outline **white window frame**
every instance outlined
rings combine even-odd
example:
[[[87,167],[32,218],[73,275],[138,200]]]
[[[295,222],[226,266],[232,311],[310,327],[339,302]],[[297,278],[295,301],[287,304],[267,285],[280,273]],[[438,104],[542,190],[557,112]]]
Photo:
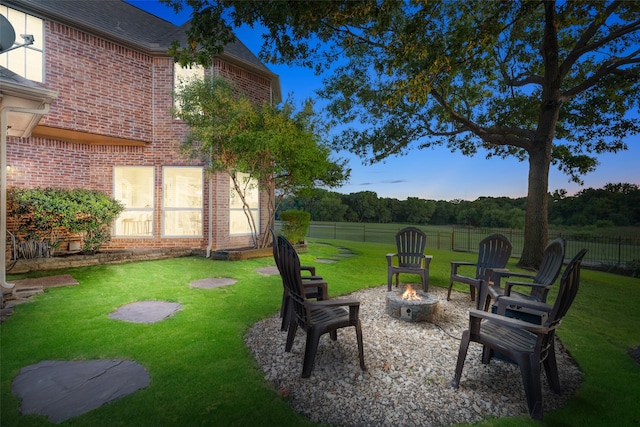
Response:
[[[174,238],[199,238],[203,237],[204,201],[204,168],[199,166],[163,166],[162,185],[163,190],[162,199],[162,236]],[[200,185],[199,194],[193,192],[190,203],[195,203],[190,206],[183,206],[182,203],[178,203],[178,194],[185,194],[183,193],[176,193],[177,189],[170,189],[168,186],[173,184],[167,180],[167,172],[181,170],[198,170],[200,177],[199,187]],[[168,232],[169,223],[168,218],[172,215],[179,215],[182,214],[190,214],[188,222],[197,225],[191,229],[195,232],[182,233]]]
[[[37,82],[44,83],[44,78],[45,74],[44,69],[44,21],[34,16],[16,10],[0,4],[0,14],[7,18],[13,27],[16,35],[15,44],[23,44],[24,41],[19,34],[31,34],[34,38],[34,43],[30,45],[14,49],[10,51],[0,54],[0,65],[26,79]]]
[[[125,205],[125,209],[119,216],[114,223],[113,232],[115,237],[124,237],[128,238],[139,237],[152,237],[154,227],[155,171],[153,166],[114,166],[113,171],[113,192],[114,198],[120,201]],[[121,171],[138,169],[150,174],[149,181],[144,183],[146,188],[142,190],[147,196],[148,203],[143,206],[131,206],[133,198],[129,195],[128,191],[134,191],[135,187],[127,188],[127,184],[119,174]]]

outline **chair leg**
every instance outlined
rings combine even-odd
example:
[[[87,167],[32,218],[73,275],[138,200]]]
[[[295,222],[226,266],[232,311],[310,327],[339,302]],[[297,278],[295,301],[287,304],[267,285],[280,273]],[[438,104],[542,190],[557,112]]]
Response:
[[[281,331],[287,331],[289,325],[290,319],[290,299],[287,295],[283,300],[281,311],[282,322],[281,323]]]
[[[448,287],[447,301],[450,301],[451,297],[451,293],[453,284],[453,280],[450,280],[449,289]]]
[[[475,295],[476,291],[474,286],[472,285],[470,285],[470,293],[471,301],[475,301]]]
[[[393,274],[389,269],[388,272],[388,291],[390,292],[392,289],[392,282]]]
[[[428,274],[428,270],[423,270],[422,275],[422,283],[424,292],[426,293],[428,292],[429,280]]]
[[[396,288],[400,287],[399,286],[399,274],[401,273],[396,273],[396,281],[395,279],[396,284]]]
[[[365,371],[367,370],[365,363],[364,357],[363,344],[363,339],[360,320],[359,322],[359,319],[356,325],[355,325],[357,341],[359,357],[360,365],[361,369]]]
[[[297,326],[297,322],[291,322],[289,323],[287,339],[285,347],[285,352],[290,352],[294,341],[297,330],[298,324]]]
[[[522,355],[517,361],[521,372],[530,416],[534,419],[541,420],[543,419],[543,413],[542,394],[540,376],[540,360],[533,354]]]
[[[456,367],[455,371],[455,375],[451,386],[457,389],[460,381],[463,368],[467,353],[470,340],[470,330],[465,330],[462,335]]]
[[[483,364],[489,364],[494,355],[494,353],[492,349],[486,346],[483,346],[482,356],[482,360],[481,358]]]
[[[303,366],[302,378],[309,378],[313,369],[313,366],[317,350],[320,337],[322,334],[313,328],[307,332],[307,334]]]
[[[555,349],[553,343],[548,351],[547,357],[545,359],[543,363],[546,376],[551,389],[557,394],[561,394],[561,388],[558,375],[557,364],[555,354]]]

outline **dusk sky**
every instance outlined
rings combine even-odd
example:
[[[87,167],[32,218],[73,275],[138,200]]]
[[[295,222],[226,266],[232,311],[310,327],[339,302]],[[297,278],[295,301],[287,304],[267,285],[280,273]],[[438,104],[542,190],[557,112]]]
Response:
[[[335,155],[348,159],[352,171],[349,183],[332,191],[347,193],[363,191],[373,191],[380,197],[396,198],[402,200],[408,197],[417,197],[430,200],[450,200],[457,199],[474,200],[481,196],[513,198],[527,196],[528,162],[519,162],[514,159],[485,158],[485,153],[480,152],[473,157],[464,156],[458,152],[451,153],[445,146],[431,149],[412,150],[405,156],[388,158],[385,163],[364,166],[361,159],[349,153],[343,152]],[[584,185],[579,185],[570,181],[568,176],[560,173],[552,164],[549,179],[549,192],[563,188],[571,195],[585,188],[600,188],[606,184],[623,182],[640,185],[640,134],[626,138],[629,150],[616,154],[600,155],[597,170],[583,177]],[[314,94],[322,85],[322,77],[314,75],[312,71],[305,68],[265,64],[271,70],[279,76],[284,99],[291,93],[295,102],[299,107],[306,98],[316,98],[316,111],[322,111],[322,101]],[[189,19],[189,13],[183,11],[179,16],[156,0],[125,0],[136,6],[179,26]],[[236,28],[236,36],[257,56],[262,42],[260,29]]]

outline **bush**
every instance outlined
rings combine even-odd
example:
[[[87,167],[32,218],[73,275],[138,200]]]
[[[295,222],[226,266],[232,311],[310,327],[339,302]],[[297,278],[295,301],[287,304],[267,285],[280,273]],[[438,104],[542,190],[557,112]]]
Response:
[[[287,239],[294,244],[299,243],[304,243],[307,232],[310,224],[311,214],[307,212],[299,210],[289,210],[281,212],[279,216],[281,221],[283,221],[283,225],[282,232]]]
[[[99,191],[80,189],[67,190],[50,188],[20,189],[12,188],[7,192],[8,209],[16,219],[18,229],[16,234],[26,240],[40,240],[46,242],[51,248],[57,248],[63,237],[70,235],[80,235],[82,251],[86,253],[96,253],[104,243],[109,242],[112,223],[124,209],[123,205],[118,201]]]

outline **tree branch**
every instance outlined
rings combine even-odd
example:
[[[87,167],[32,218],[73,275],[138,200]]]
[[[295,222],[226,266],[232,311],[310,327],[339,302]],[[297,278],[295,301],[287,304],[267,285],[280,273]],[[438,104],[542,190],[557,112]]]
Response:
[[[604,76],[611,74],[616,74],[626,76],[633,78],[639,78],[639,73],[620,69],[622,66],[634,64],[640,64],[640,58],[637,57],[640,53],[640,49],[627,57],[605,62],[592,76],[585,80],[580,84],[562,93],[560,99],[563,102],[587,90],[597,84]]]
[[[619,39],[624,36],[640,29],[640,20],[621,27],[615,31],[611,32],[606,36],[596,42],[589,44],[589,42],[622,2],[620,1],[613,1],[604,12],[601,19],[595,19],[592,23],[584,32],[572,50],[567,56],[561,65],[559,70],[562,77],[564,77],[579,58],[586,53],[594,51],[612,41]]]
[[[512,145],[523,149],[528,150],[529,146],[529,142],[533,136],[533,132],[518,128],[508,127],[504,127],[486,128],[479,125],[454,111],[441,94],[436,89],[432,89],[431,93],[438,103],[448,111],[454,121],[463,126],[456,131],[448,132],[453,135],[458,134],[465,130],[469,131],[481,138],[483,142],[496,145]]]

